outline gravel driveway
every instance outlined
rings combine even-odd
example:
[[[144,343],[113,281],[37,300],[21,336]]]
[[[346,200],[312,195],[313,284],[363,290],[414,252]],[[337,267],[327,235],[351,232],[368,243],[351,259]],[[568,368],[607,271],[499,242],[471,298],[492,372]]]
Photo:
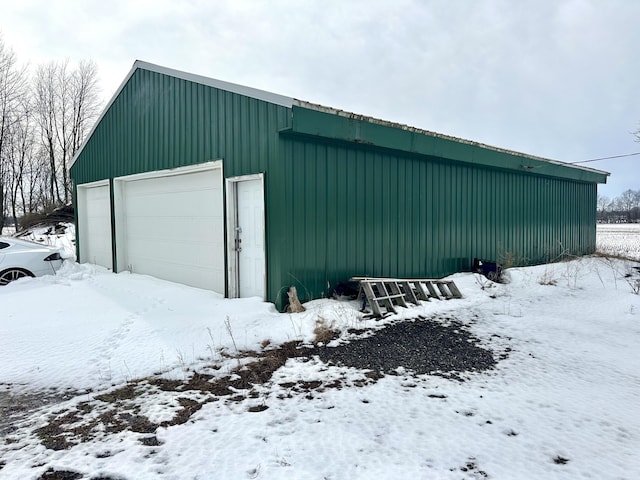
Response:
[[[316,347],[313,351],[323,362],[363,369],[368,369],[382,373],[391,373],[400,367],[418,374],[436,374],[456,377],[456,373],[491,369],[496,363],[493,352],[479,346],[479,340],[466,330],[464,326],[458,322],[447,319],[445,323],[432,319],[421,317],[414,320],[397,322],[364,337],[355,339],[335,347]]]

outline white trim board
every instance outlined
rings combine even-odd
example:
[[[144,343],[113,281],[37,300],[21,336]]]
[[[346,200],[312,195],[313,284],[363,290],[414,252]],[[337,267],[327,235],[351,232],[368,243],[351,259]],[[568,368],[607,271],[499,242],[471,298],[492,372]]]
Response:
[[[141,173],[122,176],[114,178],[114,181],[130,181],[165,176],[178,175],[219,168],[223,166],[223,161],[219,159],[196,164],[167,169],[150,171]]]

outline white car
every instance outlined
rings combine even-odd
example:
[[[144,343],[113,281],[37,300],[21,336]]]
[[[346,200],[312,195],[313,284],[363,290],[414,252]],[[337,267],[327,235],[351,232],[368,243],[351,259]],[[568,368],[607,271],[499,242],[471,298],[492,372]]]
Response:
[[[63,261],[60,249],[43,245],[34,242],[8,237],[0,237],[0,286],[6,285],[10,282],[26,276],[32,277],[55,274],[62,265]]]

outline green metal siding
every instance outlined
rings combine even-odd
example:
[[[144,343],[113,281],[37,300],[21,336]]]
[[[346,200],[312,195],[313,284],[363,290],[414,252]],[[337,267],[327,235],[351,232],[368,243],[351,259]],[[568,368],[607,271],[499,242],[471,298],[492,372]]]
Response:
[[[474,257],[524,264],[538,263],[565,254],[591,253],[595,247],[596,184],[607,178],[599,173],[548,164],[529,157],[447,139],[298,107],[290,108],[141,68],[136,70],[102,118],[70,171],[76,184],[222,159],[225,178],[265,172],[267,298],[282,307],[287,287],[296,284],[303,299],[327,296],[336,283],[353,275],[412,277],[438,277],[469,268]]]
[[[288,108],[142,69],[136,71],[95,130],[71,170],[76,184],[144,172],[201,163],[208,160],[223,159],[226,177],[264,171],[269,161],[277,157],[278,131],[291,125],[291,112]]]
[[[295,283],[302,296],[315,298],[328,295],[337,282],[355,275],[396,277],[438,277],[469,269],[474,256],[519,265],[541,263],[564,255],[592,253],[595,245],[595,221],[596,185],[536,175],[469,166],[455,162],[408,155],[395,155],[364,146],[350,147],[334,143],[288,137],[284,138],[281,150],[286,167],[285,185],[287,214],[278,227],[290,233],[280,245],[289,255],[283,256],[281,290]]]

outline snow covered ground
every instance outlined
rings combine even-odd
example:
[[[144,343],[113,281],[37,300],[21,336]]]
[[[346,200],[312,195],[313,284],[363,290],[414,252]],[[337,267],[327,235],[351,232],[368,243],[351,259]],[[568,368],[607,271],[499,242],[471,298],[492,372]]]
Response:
[[[363,319],[356,303],[321,300],[308,303],[303,314],[283,314],[257,299],[227,300],[214,293],[129,273],[113,274],[102,269],[67,261],[58,276],[21,280],[0,289],[0,409],[0,479],[80,478],[87,479],[397,479],[640,479],[640,354],[640,295],[633,293],[640,276],[638,262],[589,257],[563,263],[508,270],[509,283],[495,284],[476,274],[452,275],[465,297],[459,300],[424,302],[383,320]],[[479,346],[492,351],[497,363],[493,370],[461,373],[463,381],[434,374],[418,376],[403,368],[379,375],[349,367],[324,365],[318,358],[290,358],[267,373],[252,371],[261,352],[295,340],[311,344],[319,324],[342,332],[330,345],[359,338],[354,329],[375,329],[420,315],[446,326],[454,319],[479,340]]]
[[[620,255],[640,261],[640,223],[634,224],[597,224],[597,250],[608,255]]]

